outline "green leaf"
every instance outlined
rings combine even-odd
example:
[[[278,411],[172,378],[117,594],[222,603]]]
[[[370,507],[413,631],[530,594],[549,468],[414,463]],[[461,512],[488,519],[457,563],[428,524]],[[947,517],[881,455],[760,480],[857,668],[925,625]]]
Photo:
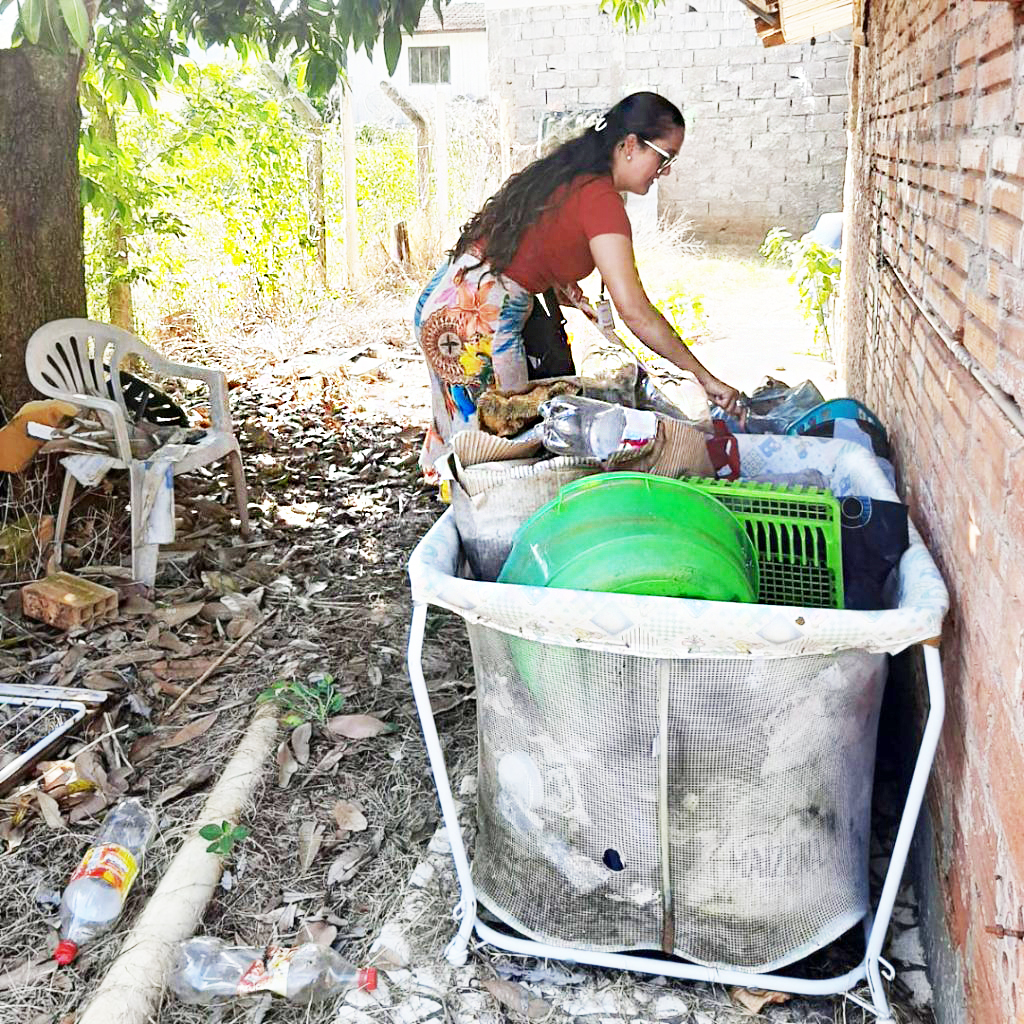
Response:
[[[47,38],[51,45],[63,50],[67,41],[67,30],[58,10],[58,0],[42,0],[41,8],[42,8],[43,23],[41,27],[41,40],[46,42]]]
[[[385,57],[389,75],[393,75],[396,70],[402,46],[401,31],[396,23],[389,20],[384,27],[383,37]]]
[[[83,0],[59,0],[60,9],[70,34],[80,49],[84,51],[88,49],[89,45],[90,22]]]
[[[47,0],[23,0],[19,5],[19,18],[26,40],[32,44],[37,44],[40,40],[44,5]]]
[[[122,105],[126,102],[127,96],[127,87],[125,81],[121,78],[108,75],[107,82],[107,91],[115,103]]]
[[[213,824],[209,824],[202,827],[199,831],[200,837],[207,840],[213,840],[217,839],[223,834],[220,826]]]
[[[241,841],[248,837],[251,831],[247,827],[241,826],[236,826],[232,833],[232,838],[236,841]]]
[[[126,81],[127,88],[140,112],[145,113],[152,113],[153,109],[148,92],[142,84],[137,79],[129,78]]]

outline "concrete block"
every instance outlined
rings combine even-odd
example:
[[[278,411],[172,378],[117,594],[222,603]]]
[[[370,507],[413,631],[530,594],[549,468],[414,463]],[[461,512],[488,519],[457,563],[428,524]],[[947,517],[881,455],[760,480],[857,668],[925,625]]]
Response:
[[[547,70],[554,71],[570,72],[576,70],[578,66],[578,59],[576,54],[570,54],[562,52],[548,55],[546,60]]]
[[[630,71],[643,69],[654,68],[657,63],[657,58],[655,53],[650,50],[636,52],[630,52],[625,54],[625,68]]]
[[[543,71],[534,75],[534,87],[540,89],[560,89],[566,85],[566,77],[565,73],[556,71]]]
[[[541,9],[535,8],[533,10],[534,18],[528,23],[522,26],[519,38],[531,40],[543,38],[554,35],[554,26],[552,20],[546,20],[540,17]]]
[[[750,84],[753,80],[753,68],[749,65],[743,64],[735,65],[724,63],[718,66],[716,73],[716,79],[720,82],[726,82],[742,84]]]
[[[749,80],[739,81],[739,95],[741,99],[748,100],[775,98],[775,83],[771,81],[761,81],[755,78]]]
[[[529,55],[527,56],[518,56],[514,58],[514,70],[517,75],[529,75],[546,70],[546,59],[541,56]]]
[[[554,35],[577,36],[589,33],[589,24],[588,19],[575,17],[567,17],[554,21]]]
[[[593,69],[578,69],[566,73],[565,80],[566,86],[574,88],[590,88],[598,85],[598,71]]]
[[[717,69],[713,66],[694,66],[684,69],[682,73],[682,81],[684,86],[694,89],[717,81]]]
[[[721,32],[721,46],[724,48],[751,46],[757,39],[751,20],[749,27],[727,29]]]
[[[566,53],[565,37],[559,36],[551,36],[534,40],[531,42],[531,49],[534,54],[547,56],[553,54]]]
[[[609,67],[609,54],[601,52],[580,52],[578,60],[579,69],[599,69]]]

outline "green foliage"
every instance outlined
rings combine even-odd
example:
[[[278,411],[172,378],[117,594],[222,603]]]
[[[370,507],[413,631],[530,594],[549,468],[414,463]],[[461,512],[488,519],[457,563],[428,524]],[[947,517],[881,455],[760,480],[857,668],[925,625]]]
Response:
[[[244,826],[234,825],[227,820],[218,825],[213,823],[205,825],[199,830],[200,837],[210,841],[206,851],[224,857],[229,856],[233,851],[235,846],[248,837],[250,830]]]
[[[269,296],[277,292],[288,265],[307,259],[311,251],[306,208],[306,180],[302,154],[305,137],[287,108],[279,100],[234,71],[213,65],[191,71],[186,82],[179,79],[178,87],[187,105],[176,131],[171,134],[163,160],[173,175],[177,195],[189,195],[218,215],[223,229],[221,244],[232,265],[244,272],[258,295]]]
[[[710,333],[702,295],[679,289],[661,301],[654,303],[656,309],[662,314],[682,340],[689,343]]]
[[[275,702],[287,713],[282,716],[282,723],[288,727],[296,726],[308,721],[324,724],[328,718],[339,713],[344,706],[345,698],[335,687],[333,677],[329,674],[325,674],[306,683],[293,680],[278,680],[256,697],[258,702]]]
[[[832,358],[831,343],[828,327],[837,289],[841,267],[835,253],[810,240],[795,240],[783,228],[773,228],[767,234],[758,251],[770,264],[790,267],[789,282],[797,286],[801,311],[805,319],[814,325],[814,341],[822,345],[824,358]]]
[[[601,0],[600,7],[602,11],[612,13],[616,20],[622,23],[627,30],[637,30],[646,20],[647,15],[661,4],[664,0]]]
[[[87,11],[83,0],[18,0],[19,17],[17,28],[21,38],[28,43],[42,46],[53,51],[63,53],[72,49],[87,50],[89,43],[90,25]]]

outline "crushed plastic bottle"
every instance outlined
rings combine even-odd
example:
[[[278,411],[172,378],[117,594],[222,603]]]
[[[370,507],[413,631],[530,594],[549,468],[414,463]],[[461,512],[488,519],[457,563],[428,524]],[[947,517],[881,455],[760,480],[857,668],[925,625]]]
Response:
[[[543,419],[541,426],[542,443],[547,450],[557,455],[570,455],[606,461],[619,451],[643,447],[657,436],[657,418],[653,412],[638,410],[578,396],[561,395],[542,403],[540,409]]]
[[[332,949],[309,942],[293,948],[283,948],[271,945],[264,948],[234,946],[214,937],[196,937],[181,943],[176,961],[169,979],[169,986],[178,998],[187,1003],[205,1005],[231,998],[265,991],[274,993],[294,1002],[307,1005],[320,1002],[348,989],[355,988],[371,991],[378,985],[376,968],[356,968]]]
[[[130,888],[138,874],[145,851],[155,831],[156,823],[152,812],[137,799],[131,798],[118,803],[107,815],[99,832],[66,886],[60,903],[59,918],[60,940],[54,952],[54,959],[61,965],[67,965],[77,957],[80,945],[108,931],[119,916]]]

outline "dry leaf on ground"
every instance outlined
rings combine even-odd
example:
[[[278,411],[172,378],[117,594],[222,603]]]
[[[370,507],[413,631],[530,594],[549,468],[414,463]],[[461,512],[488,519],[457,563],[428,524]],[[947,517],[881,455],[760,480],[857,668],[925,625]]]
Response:
[[[373,851],[372,845],[361,844],[347,849],[333,861],[328,871],[327,880],[328,886],[347,882],[355,876]]]
[[[338,927],[323,921],[304,921],[299,930],[295,941],[296,945],[311,942],[324,947],[330,946],[338,935]]]
[[[759,1014],[766,1005],[786,1003],[792,998],[790,994],[774,991],[735,986],[728,989],[728,994],[735,1005],[752,1015]]]
[[[153,617],[156,621],[170,628],[177,626],[198,614],[203,607],[204,601],[196,601],[159,609],[154,612]]]
[[[213,664],[216,659],[204,657],[171,659],[154,662],[150,667],[151,671],[165,681],[191,681],[197,679],[207,672]]]
[[[34,794],[40,814],[49,828],[54,829],[63,829],[65,825],[57,801],[50,795],[40,790],[36,790]]]
[[[129,751],[129,760],[136,765],[150,757],[163,746],[163,738],[158,732],[141,736],[134,741]]]
[[[532,996],[526,988],[515,982],[496,980],[487,980],[482,984],[498,1002],[516,1014],[527,1017],[532,1020],[542,1019],[550,1013],[551,1007],[545,1000]]]
[[[54,960],[47,958],[46,960],[26,963],[0,973],[0,991],[16,990],[33,985],[47,978],[57,969],[58,965]]]
[[[373,716],[356,714],[335,716],[328,720],[327,727],[332,733],[352,739],[367,738],[394,731],[396,727]]]
[[[304,873],[309,869],[316,857],[322,844],[325,831],[325,826],[317,824],[314,820],[306,820],[300,826],[298,832],[298,847],[297,856],[300,872]]]
[[[217,719],[219,712],[213,712],[188,724],[169,737],[162,740],[160,746],[165,749],[176,747],[185,744],[202,735],[211,728]]]
[[[213,775],[213,764],[205,763],[190,769],[181,780],[166,787],[154,801],[157,806],[168,803],[199,788],[207,783]]]
[[[294,756],[287,740],[279,745],[277,752],[278,776],[278,787],[287,788],[294,774],[298,769],[299,765]]]
[[[338,800],[332,809],[332,814],[337,824],[339,829],[357,832],[364,831],[368,826],[368,821],[360,808],[353,802]]]
[[[303,765],[307,764],[309,757],[309,744],[312,728],[311,724],[307,722],[295,728],[291,734],[291,743],[292,749],[299,764]]]

